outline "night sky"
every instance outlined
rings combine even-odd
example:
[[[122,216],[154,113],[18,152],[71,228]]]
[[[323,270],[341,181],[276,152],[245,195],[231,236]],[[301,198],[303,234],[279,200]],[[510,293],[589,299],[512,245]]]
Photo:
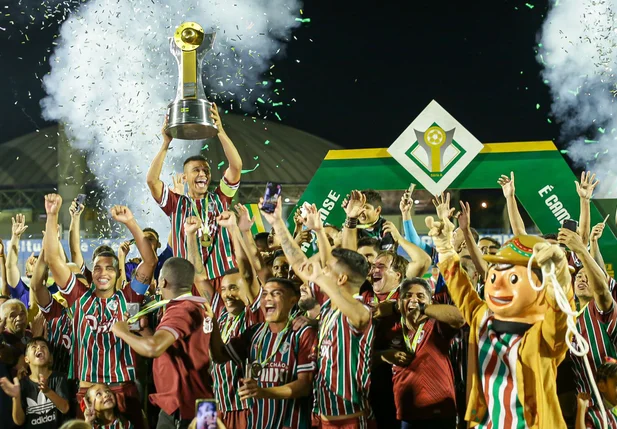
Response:
[[[312,19],[294,32],[296,39],[287,46],[287,57],[275,60],[277,75],[285,84],[286,93],[297,101],[293,106],[281,111],[283,122],[349,148],[389,146],[431,100],[435,99],[482,142],[559,139],[558,124],[549,124],[550,96],[540,77],[534,49],[547,7],[547,2],[502,1],[498,0],[385,2],[369,1],[327,1],[305,0],[303,17]],[[48,125],[42,120],[38,102],[43,96],[39,78],[49,70],[48,55],[58,25],[41,30],[39,25],[26,29],[27,18],[12,24],[7,21],[15,18],[17,0],[1,0],[0,13],[14,12],[11,18],[0,17],[0,65],[0,123],[3,142]],[[22,43],[25,39],[21,31],[28,34],[29,41]]]

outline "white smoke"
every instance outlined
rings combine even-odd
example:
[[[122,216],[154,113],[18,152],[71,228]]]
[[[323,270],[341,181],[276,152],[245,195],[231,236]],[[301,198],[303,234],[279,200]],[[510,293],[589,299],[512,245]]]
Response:
[[[233,101],[233,109],[256,110],[255,100],[259,97],[268,98],[262,75],[271,65],[270,60],[282,50],[293,28],[299,24],[300,6],[298,0],[237,0],[231,1],[201,0],[91,0],[69,15],[61,27],[59,40],[50,61],[52,66],[51,73],[43,79],[48,96],[41,102],[45,119],[63,122],[75,148],[87,150],[88,165],[106,194],[105,206],[118,203],[128,204],[142,226],[154,226],[163,238],[169,229],[169,223],[151,197],[146,185],[146,173],[151,161],[161,144],[160,131],[166,107],[174,99],[178,72],[175,60],[169,51],[169,40],[178,25],[186,21],[198,21],[206,30],[213,29],[217,32],[213,51],[207,54],[204,66],[204,81],[212,101]],[[181,172],[181,159],[199,152],[204,142],[174,141],[166,162],[162,179],[171,184],[171,172]]]
[[[615,20],[616,0],[558,0],[553,2],[542,30],[538,59],[544,67],[542,74],[545,82],[549,85],[553,99],[552,112],[561,125],[562,139],[567,142],[567,154],[577,165],[594,172],[599,176],[600,184],[595,193],[599,199],[617,196],[617,148],[615,142],[617,138],[617,118],[615,114],[615,94],[617,79],[615,73],[617,62],[617,26]]]

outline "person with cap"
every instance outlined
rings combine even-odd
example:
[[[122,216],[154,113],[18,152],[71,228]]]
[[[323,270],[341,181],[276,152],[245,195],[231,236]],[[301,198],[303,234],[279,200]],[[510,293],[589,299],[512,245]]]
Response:
[[[465,420],[481,428],[497,427],[502,428],[565,428],[556,390],[556,367],[564,358],[568,349],[566,336],[568,315],[559,308],[555,297],[555,288],[562,287],[572,312],[574,307],[573,292],[570,284],[571,278],[565,253],[561,248],[535,236],[516,236],[505,244],[495,255],[485,255],[484,259],[490,264],[485,289],[486,302],[480,298],[461,266],[460,259],[452,244],[453,225],[447,215],[436,221],[430,216],[425,221],[439,253],[439,267],[448,285],[452,299],[470,326],[468,386],[469,398]],[[558,284],[543,276],[540,268],[553,269]],[[528,272],[528,263],[533,258],[532,273]],[[439,204],[447,204],[445,198],[438,197]]]

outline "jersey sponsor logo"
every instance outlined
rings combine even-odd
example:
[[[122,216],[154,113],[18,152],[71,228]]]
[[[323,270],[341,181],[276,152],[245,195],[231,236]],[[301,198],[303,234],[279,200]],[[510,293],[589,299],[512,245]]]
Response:
[[[101,321],[97,320],[96,316],[92,315],[85,315],[84,318],[87,324],[97,333],[107,333],[111,331],[111,327],[116,321],[116,319],[111,319],[109,320],[105,319]]]
[[[268,365],[268,367],[263,369],[260,376],[260,382],[265,383],[285,383],[287,373],[288,369],[288,365],[283,362],[273,362]]]

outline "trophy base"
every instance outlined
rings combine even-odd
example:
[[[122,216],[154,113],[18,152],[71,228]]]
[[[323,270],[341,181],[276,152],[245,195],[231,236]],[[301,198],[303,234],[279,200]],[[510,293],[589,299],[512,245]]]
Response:
[[[202,99],[182,99],[171,103],[168,105],[168,124],[167,129],[169,133],[173,138],[189,140],[202,140],[217,136],[218,130],[210,114],[211,103]]]

